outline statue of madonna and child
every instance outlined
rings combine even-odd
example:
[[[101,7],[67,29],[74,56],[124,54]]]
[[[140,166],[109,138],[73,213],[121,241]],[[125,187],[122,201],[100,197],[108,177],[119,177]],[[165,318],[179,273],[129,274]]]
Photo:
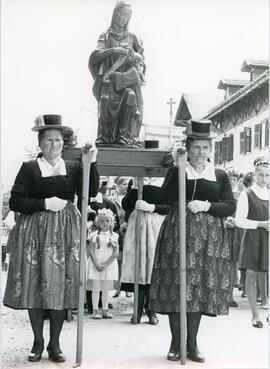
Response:
[[[137,38],[135,34],[129,32],[128,27],[130,18],[132,13],[131,6],[123,1],[118,1],[114,9],[111,24],[108,30],[100,35],[96,49],[91,54],[89,60],[89,69],[94,80],[93,89],[93,93],[98,102],[98,130],[96,142],[96,146],[113,146],[124,145],[128,147],[140,147],[138,138],[143,116],[143,100],[141,90],[141,86],[145,84],[145,80],[144,76],[146,67],[144,61],[142,42]]]

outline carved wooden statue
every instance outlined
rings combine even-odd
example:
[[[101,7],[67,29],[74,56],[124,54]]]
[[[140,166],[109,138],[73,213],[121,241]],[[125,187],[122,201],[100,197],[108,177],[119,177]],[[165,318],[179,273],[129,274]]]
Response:
[[[142,43],[136,36],[128,31],[128,26],[132,11],[131,6],[123,1],[119,1],[116,5],[114,9],[110,28],[99,36],[97,48],[91,53],[89,61],[89,68],[94,80],[93,93],[98,102],[98,132],[96,145],[112,146],[111,144],[139,146],[138,139],[140,128],[142,123],[143,109],[143,101],[141,91],[141,87],[145,82],[144,76],[145,72],[145,68]]]

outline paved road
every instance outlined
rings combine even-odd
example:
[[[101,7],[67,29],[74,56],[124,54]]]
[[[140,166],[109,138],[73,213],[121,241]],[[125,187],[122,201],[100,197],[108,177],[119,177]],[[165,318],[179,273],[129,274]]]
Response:
[[[145,315],[140,325],[133,325],[129,323],[132,307],[132,300],[123,296],[117,299],[112,299],[116,312],[115,318],[111,320],[92,320],[88,314],[85,314],[84,327],[83,363],[81,369],[156,369],[175,368],[179,366],[181,362],[169,362],[166,357],[170,341],[170,334],[167,320],[167,316],[159,316],[160,322],[158,326],[150,326]],[[217,369],[236,368],[268,368],[268,325],[266,321],[267,311],[261,310],[264,327],[260,329],[253,328],[251,324],[251,316],[248,306],[247,300],[240,297],[240,292],[235,290],[236,298],[240,307],[231,309],[229,316],[215,318],[203,317],[198,339],[198,344],[201,351],[206,357],[206,362],[202,365],[187,360],[186,367],[191,368],[213,368]],[[16,311],[2,307],[2,334],[3,342],[2,346],[3,354],[2,368],[22,368],[26,369],[57,368],[67,369],[72,367],[75,362],[76,328],[76,315],[74,321],[70,323],[65,323],[61,338],[62,348],[68,360],[60,365],[47,361],[47,352],[39,363],[32,364],[27,362],[27,355],[32,343],[32,335],[26,311]],[[2,285],[5,284],[6,273],[2,272]],[[48,337],[48,321],[45,325],[45,337]]]

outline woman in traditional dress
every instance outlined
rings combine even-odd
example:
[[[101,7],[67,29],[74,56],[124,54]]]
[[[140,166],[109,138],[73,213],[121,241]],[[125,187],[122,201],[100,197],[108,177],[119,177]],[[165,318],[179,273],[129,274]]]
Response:
[[[156,243],[159,231],[166,214],[168,213],[170,206],[166,204],[160,187],[148,184],[143,185],[142,200],[137,200],[137,184],[133,183],[133,188],[128,191],[122,202],[123,209],[126,211],[126,216],[128,220],[127,228],[124,241],[122,267],[121,286],[121,290],[128,292],[134,292],[135,251],[137,246],[136,230],[136,226],[138,215],[138,210],[142,211],[140,233],[141,244],[139,266],[139,283],[138,306],[138,313],[137,322],[134,321],[134,315],[131,319],[131,323],[140,323],[144,307],[148,316],[150,325],[155,325],[159,323],[155,313],[149,307],[149,297],[150,283],[154,259]]]
[[[4,305],[16,309],[28,309],[30,321],[34,336],[34,342],[28,360],[35,363],[41,359],[44,348],[43,326],[44,322],[44,310],[49,311],[50,323],[50,338],[47,348],[50,360],[57,362],[64,362],[65,358],[60,348],[59,339],[65,316],[66,309],[76,308],[78,303],[79,279],[80,214],[77,208],[73,203],[75,194],[78,194],[78,205],[81,201],[82,175],[82,169],[80,163],[75,161],[63,160],[61,156],[64,133],[68,128],[62,125],[61,116],[57,115],[44,115],[36,118],[33,130],[38,132],[38,141],[42,154],[37,159],[23,163],[15,180],[9,204],[11,210],[21,213],[10,235],[11,239],[10,265],[4,299]],[[94,161],[90,169],[91,181],[89,188],[89,196],[96,196],[99,185],[99,176]]]
[[[233,214],[235,207],[231,186],[227,175],[223,170],[214,168],[213,164],[209,162],[212,145],[211,141],[212,135],[210,129],[212,121],[204,120],[191,120],[186,127],[186,147],[188,158],[186,170],[186,285],[187,323],[187,358],[197,362],[204,362],[205,358],[199,351],[197,345],[197,336],[202,314],[213,316],[228,314],[229,302],[229,291],[230,261],[229,250],[224,223],[224,218]],[[177,166],[169,169],[162,187],[165,200],[173,205],[162,225],[158,238],[151,282],[150,295],[150,309],[163,314],[168,314],[172,340],[167,358],[173,361],[180,360],[180,276],[179,257],[180,247],[179,243],[178,182],[178,171]]]
[[[238,201],[236,215],[236,225],[241,228],[245,229],[243,240],[243,247],[240,264],[240,269],[246,269],[246,290],[248,299],[252,312],[252,323],[253,327],[259,328],[263,327],[256,301],[256,291],[257,277],[259,282],[262,299],[262,305],[268,308],[267,285],[268,257],[269,231],[269,191],[267,187],[269,183],[269,161],[265,158],[260,157],[254,160],[256,182],[252,185],[247,190],[242,192]]]

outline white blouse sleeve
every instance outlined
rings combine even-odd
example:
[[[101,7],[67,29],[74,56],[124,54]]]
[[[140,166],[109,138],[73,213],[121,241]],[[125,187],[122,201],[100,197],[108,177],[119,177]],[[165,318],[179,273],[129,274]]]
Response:
[[[236,225],[237,227],[245,229],[257,229],[258,223],[258,221],[252,220],[247,219],[248,212],[249,208],[248,201],[248,197],[245,191],[243,191],[240,195],[240,196],[237,202],[236,217],[235,216]]]

